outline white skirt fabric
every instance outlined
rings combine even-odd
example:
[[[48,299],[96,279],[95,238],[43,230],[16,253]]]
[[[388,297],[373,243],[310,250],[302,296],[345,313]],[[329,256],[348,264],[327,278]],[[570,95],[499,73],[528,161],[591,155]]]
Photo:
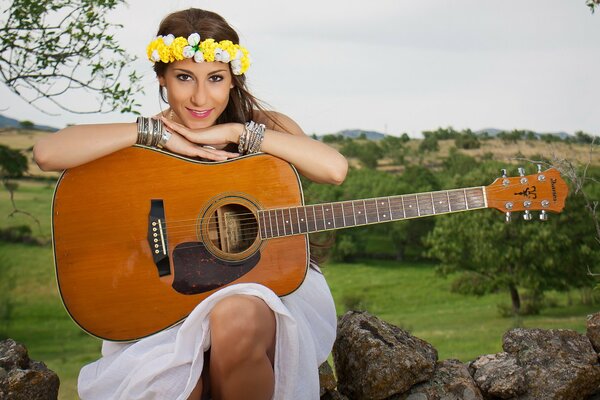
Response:
[[[224,297],[236,294],[252,295],[263,299],[274,312],[276,319],[276,346],[274,367],[275,385],[273,400],[303,400],[319,398],[318,366],[328,358],[336,336],[336,312],[331,293],[323,276],[311,268],[300,288],[290,295],[280,298],[269,289],[259,284],[240,284],[230,286],[216,292],[197,306],[182,324],[133,343],[102,342],[102,358],[82,368],[78,381],[79,396],[84,400],[126,399],[131,400],[171,399],[184,400],[188,398],[201,376],[204,352],[210,348],[210,337],[209,314],[213,306]]]

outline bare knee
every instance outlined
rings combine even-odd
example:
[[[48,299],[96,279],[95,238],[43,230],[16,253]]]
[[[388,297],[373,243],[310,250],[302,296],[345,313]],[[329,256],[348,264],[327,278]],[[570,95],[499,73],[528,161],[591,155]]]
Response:
[[[239,362],[255,358],[257,359],[264,358],[266,353],[272,364],[275,344],[275,332],[276,324],[273,312],[261,299],[251,296],[237,295],[228,297],[220,301],[212,310],[210,315],[211,333],[211,351],[219,361],[230,365],[234,365]]]

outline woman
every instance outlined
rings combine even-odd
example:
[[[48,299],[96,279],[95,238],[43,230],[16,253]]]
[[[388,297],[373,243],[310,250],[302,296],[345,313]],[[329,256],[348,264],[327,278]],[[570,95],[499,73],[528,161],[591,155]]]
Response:
[[[199,399],[209,397],[215,399],[304,399],[319,398],[318,365],[326,359],[335,338],[335,312],[330,291],[315,265],[300,288],[293,294],[280,298],[267,288],[256,284],[234,285],[218,291],[200,304],[182,324],[134,343],[127,344],[104,342],[101,359],[83,368],[79,378],[79,392],[82,399]],[[238,35],[220,15],[197,9],[189,9],[168,15],[160,25],[157,38],[148,46],[148,57],[154,64],[162,96],[170,106],[153,119],[139,118],[137,123],[71,126],[40,140],[34,147],[34,159],[43,170],[62,170],[83,164],[135,144],[161,147],[168,151],[190,157],[224,162],[243,153],[260,151],[274,155],[294,165],[301,174],[316,182],[338,184],[345,180],[347,161],[335,150],[306,136],[295,122],[283,115],[264,111],[245,86],[245,72],[249,65],[249,54],[239,43]]]

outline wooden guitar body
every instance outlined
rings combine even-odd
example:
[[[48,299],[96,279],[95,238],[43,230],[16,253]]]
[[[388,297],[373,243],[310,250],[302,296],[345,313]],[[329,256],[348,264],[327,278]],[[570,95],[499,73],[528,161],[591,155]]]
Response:
[[[242,282],[257,282],[269,287],[280,296],[293,292],[303,282],[309,262],[307,234],[262,240],[257,226],[258,210],[303,205],[303,196],[298,174],[291,165],[275,157],[259,154],[222,162],[198,162],[153,149],[132,147],[64,172],[58,181],[53,203],[53,237],[56,274],[60,293],[68,313],[84,330],[99,338],[116,341],[134,340],[156,333],[181,321],[205,298],[221,287]]]

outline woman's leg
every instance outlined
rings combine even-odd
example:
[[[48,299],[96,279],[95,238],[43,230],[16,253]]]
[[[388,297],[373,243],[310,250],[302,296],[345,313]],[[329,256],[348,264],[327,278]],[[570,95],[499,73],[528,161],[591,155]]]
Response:
[[[211,395],[213,400],[270,400],[274,390],[274,377],[273,366],[274,362],[276,325],[274,313],[260,298],[242,295],[236,295],[221,300],[213,309],[210,314],[211,336],[210,365],[209,370]]]

